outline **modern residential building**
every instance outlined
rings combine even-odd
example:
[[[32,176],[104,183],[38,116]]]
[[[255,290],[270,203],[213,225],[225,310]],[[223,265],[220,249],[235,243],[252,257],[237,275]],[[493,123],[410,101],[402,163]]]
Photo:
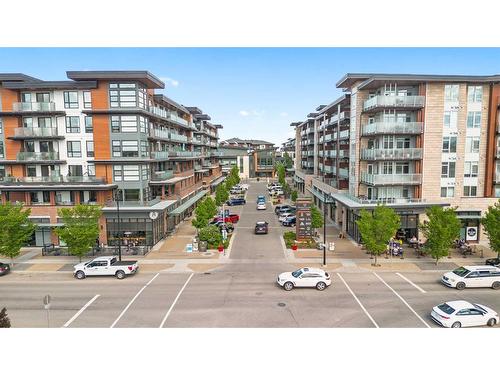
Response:
[[[418,235],[418,224],[426,219],[425,209],[432,205],[457,207],[457,214],[462,223],[461,236],[471,242],[487,240],[481,230],[480,219],[488,207],[500,197],[500,131],[498,113],[500,86],[500,76],[467,76],[380,74],[347,74],[337,84],[346,94],[334,102],[337,107],[333,113],[330,106],[317,108],[318,116],[309,116],[305,122],[295,124],[297,144],[296,183],[301,190],[312,195],[321,208],[325,199],[331,200],[327,210],[330,217],[355,239],[360,240],[356,222],[361,208],[371,209],[378,203],[385,203],[399,212],[402,227],[409,236]],[[336,124],[336,131],[331,130],[328,119],[333,117]],[[336,137],[337,143],[329,147],[330,137]],[[313,157],[309,156],[309,150],[313,150]]]
[[[127,238],[139,245],[150,246],[156,244],[193,210],[197,203],[222,176],[217,153],[218,126],[208,123],[208,117],[195,107],[186,108],[154,90],[164,88],[164,83],[147,71],[68,71],[68,81],[46,81],[20,74],[0,74],[0,202],[22,202],[31,209],[31,219],[39,224],[31,245],[61,244],[52,229],[60,224],[57,208],[82,203],[103,205],[99,243],[115,246],[118,238]],[[118,201],[120,224],[118,221]]]
[[[274,177],[274,167],[276,159],[276,148],[273,143],[260,140],[244,140],[237,138],[231,138],[220,143],[219,147],[221,154],[221,163],[224,163],[226,169],[230,169],[230,166],[237,165],[240,169],[240,177],[248,178],[261,177]]]

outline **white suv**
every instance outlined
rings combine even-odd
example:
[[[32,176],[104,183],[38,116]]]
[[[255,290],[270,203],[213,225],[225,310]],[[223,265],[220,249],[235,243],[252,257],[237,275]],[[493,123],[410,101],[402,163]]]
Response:
[[[285,272],[280,274],[277,279],[277,283],[281,286],[287,291],[291,290],[295,287],[315,287],[316,289],[321,291],[331,284],[331,279],[329,274],[325,271],[320,269],[312,268],[302,268],[292,272]]]
[[[500,289],[500,268],[493,266],[462,266],[450,272],[445,273],[441,278],[441,282],[447,286],[462,290],[466,288],[477,287],[490,287],[496,290]]]

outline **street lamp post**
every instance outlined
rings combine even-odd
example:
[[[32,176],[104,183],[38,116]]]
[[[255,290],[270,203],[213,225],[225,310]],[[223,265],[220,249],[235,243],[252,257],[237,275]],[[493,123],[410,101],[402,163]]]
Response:
[[[323,194],[323,199],[324,197],[323,204],[323,266],[326,266],[326,248],[327,244],[326,239],[326,218],[327,204],[331,204],[332,202],[327,196],[326,194]],[[329,197],[331,197],[330,194]]]
[[[117,189],[115,193],[115,198],[114,196],[117,206],[117,219],[118,223],[117,227],[118,231],[118,251],[119,261],[121,261],[122,260],[121,255],[122,255],[121,248],[121,234],[120,215],[120,209],[119,211],[120,205],[120,200],[121,198],[120,189]]]

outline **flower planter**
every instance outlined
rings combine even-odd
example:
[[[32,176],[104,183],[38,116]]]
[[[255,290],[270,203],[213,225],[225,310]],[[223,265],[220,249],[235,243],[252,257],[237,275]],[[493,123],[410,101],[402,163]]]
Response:
[[[297,251],[298,247],[299,246],[295,244],[291,246],[291,248],[293,251]]]

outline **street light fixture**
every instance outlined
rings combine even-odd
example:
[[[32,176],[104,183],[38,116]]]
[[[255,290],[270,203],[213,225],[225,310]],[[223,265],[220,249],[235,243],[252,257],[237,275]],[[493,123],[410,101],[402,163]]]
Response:
[[[334,201],[330,193],[328,195],[324,193],[323,196],[323,266],[326,266],[326,210],[327,204],[332,204]]]
[[[121,261],[122,260],[121,255],[122,255],[121,248],[121,235],[120,214],[120,210],[119,212],[120,205],[120,201],[122,198],[121,189],[116,189],[118,190],[114,191],[113,198],[116,202],[117,206],[117,219],[118,223],[117,227],[118,235],[118,251],[119,261]]]

